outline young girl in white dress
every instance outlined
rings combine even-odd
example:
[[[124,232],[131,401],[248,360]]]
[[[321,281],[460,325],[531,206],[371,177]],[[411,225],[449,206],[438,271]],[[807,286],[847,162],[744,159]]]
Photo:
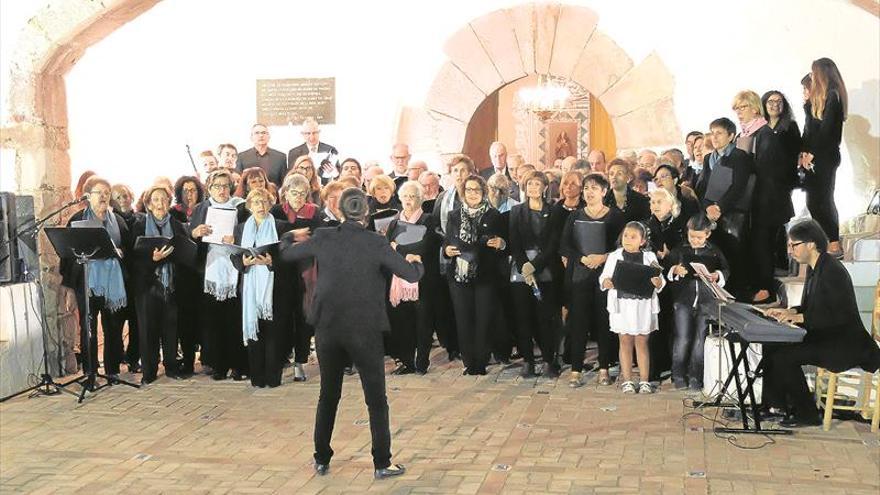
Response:
[[[633,347],[635,350],[639,367],[640,382],[638,386],[638,393],[653,393],[653,388],[648,379],[650,369],[648,339],[651,332],[658,329],[659,300],[657,295],[666,283],[661,276],[650,278],[654,289],[650,298],[642,298],[615,290],[612,278],[618,262],[623,260],[648,265],[657,265],[657,258],[653,252],[644,251],[648,240],[646,228],[641,222],[628,222],[621,234],[620,247],[609,255],[599,279],[602,290],[608,290],[607,306],[611,331],[619,334],[619,354],[622,383],[621,388],[622,392],[628,394],[636,393],[637,388],[632,376],[632,365]]]

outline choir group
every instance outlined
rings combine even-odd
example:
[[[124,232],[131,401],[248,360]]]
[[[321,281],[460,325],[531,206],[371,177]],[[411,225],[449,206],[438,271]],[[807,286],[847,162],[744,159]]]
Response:
[[[71,225],[103,225],[119,250],[120,257],[92,262],[84,294],[81,265],[62,262],[64,284],[76,291],[82,319],[101,317],[104,340],[103,363],[107,375],[116,377],[123,362],[147,384],[157,379],[160,361],[168,378],[194,374],[197,360],[215,380],[249,378],[254,387],[280,386],[283,367],[293,362],[295,381],[303,381],[315,330],[315,295],[319,274],[334,264],[345,265],[345,251],[321,258],[285,255],[323,229],[341,229],[346,221],[339,199],[350,187],[366,191],[370,215],[363,222],[400,253],[420,255],[425,274],[416,283],[387,273],[383,299],[391,329],[384,337],[384,352],[398,363],[392,374],[427,374],[435,335],[451,361],[461,359],[465,374],[484,375],[490,365],[522,358],[522,376],[559,376],[565,364],[571,366],[567,384],[579,388],[592,368],[602,386],[616,382],[608,370],[620,364],[618,384],[623,393],[653,393],[663,371],[670,370],[674,388],[703,388],[703,346],[714,305],[706,280],[725,288],[742,300],[759,304],[775,302],[779,288],[773,271],[786,266],[796,243],[786,237],[786,225],[795,216],[790,193],[798,186],[806,191],[809,212],[828,240],[821,250],[839,256],[838,219],[832,196],[848,93],[833,61],[819,58],[803,81],[805,126],[801,134],[788,99],[779,91],[741,91],[732,102],[740,127],[726,117],[711,121],[707,132],[688,133],[685,154],[678,150],[624,154],[606,164],[601,151],[590,152],[588,160],[565,159],[538,169],[507,153],[503,143],[494,143],[490,150],[491,167],[480,170],[469,156],[454,156],[442,178],[411,158],[405,143],[392,147],[393,173],[348,158],[340,161],[335,148],[319,141],[318,123],[309,118],[301,127],[305,143],[285,154],[269,148],[267,127],[257,123],[252,129],[253,148],[239,154],[231,143],[203,155],[207,175],[159,180],[140,195],[89,173],[82,177],[77,193],[89,193],[88,204],[70,219]],[[597,343],[597,363],[585,363],[588,340]],[[97,348],[92,348],[84,369],[97,368]],[[359,287],[358,269],[351,269],[350,285]],[[127,348],[121,333],[126,321],[129,329]],[[332,288],[320,304],[333,304]],[[350,370],[357,357],[348,356],[345,364]],[[339,304],[358,305],[356,296]],[[90,314],[84,314],[86,296],[90,302]],[[160,236],[168,242],[147,242]]]

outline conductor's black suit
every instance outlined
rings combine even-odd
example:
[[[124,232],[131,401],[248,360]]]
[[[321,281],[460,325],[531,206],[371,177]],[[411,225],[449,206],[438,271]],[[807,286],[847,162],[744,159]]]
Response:
[[[385,302],[388,276],[392,273],[409,282],[417,282],[425,271],[421,263],[409,263],[391,248],[389,242],[381,235],[368,231],[359,223],[347,221],[336,227],[317,229],[311,239],[284,249],[281,255],[283,262],[294,262],[310,258],[315,258],[318,273],[315,297],[311,318],[315,328],[315,339],[321,377],[321,386],[315,424],[315,462],[328,465],[333,453],[330,442],[343,380],[343,370],[350,358],[359,371],[370,419],[373,463],[377,470],[390,466],[390,434],[387,399],[385,394],[384,359],[382,332],[390,332]]]

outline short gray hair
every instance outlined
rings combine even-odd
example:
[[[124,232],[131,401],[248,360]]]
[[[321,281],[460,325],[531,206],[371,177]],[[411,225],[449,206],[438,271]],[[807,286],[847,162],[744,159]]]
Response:
[[[419,182],[415,181],[407,181],[400,186],[398,193],[399,196],[404,194],[406,192],[412,190],[416,195],[418,202],[421,202],[424,196],[424,191],[423,187]]]

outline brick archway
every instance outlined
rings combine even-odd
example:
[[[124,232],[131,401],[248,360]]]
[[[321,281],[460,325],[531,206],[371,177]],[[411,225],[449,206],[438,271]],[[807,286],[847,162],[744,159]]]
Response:
[[[161,0],[52,0],[29,21],[21,33],[13,56],[10,88],[5,96],[11,118],[0,131],[0,147],[15,150],[15,175],[19,194],[33,195],[36,216],[43,216],[70,199],[70,168],[65,76],[87,49],[123,25],[155,6]],[[40,238],[40,264],[45,293],[46,318],[50,334],[62,337],[61,349],[50,349],[50,355],[60,357],[62,371],[75,371],[76,365],[72,350],[78,331],[72,304],[65,291],[60,289],[60,277],[57,270],[58,260],[44,235]],[[50,357],[51,367],[55,372],[59,361]],[[50,346],[58,339],[49,338]]]
[[[489,95],[506,84],[531,74],[544,74],[572,79],[598,98],[611,116],[618,147],[629,148],[663,145],[677,142],[682,138],[673,106],[674,78],[656,53],[652,53],[638,65],[607,35],[597,29],[598,15],[590,8],[560,4],[530,3],[495,11],[473,20],[449,38],[443,48],[448,58],[440,69],[421,108],[405,107],[401,112],[397,126],[397,141],[410,143],[414,150],[447,156],[461,152],[468,123],[480,103]]]

